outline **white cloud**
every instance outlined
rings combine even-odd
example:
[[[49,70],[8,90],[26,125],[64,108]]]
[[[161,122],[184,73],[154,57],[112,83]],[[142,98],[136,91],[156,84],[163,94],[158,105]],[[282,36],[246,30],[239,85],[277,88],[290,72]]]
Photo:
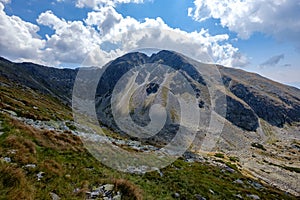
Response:
[[[132,49],[149,48],[155,48],[172,50],[181,52],[198,60],[201,60],[205,62],[215,62],[229,66],[233,65],[231,59],[234,54],[238,52],[238,49],[233,47],[232,45],[226,42],[230,36],[226,34],[211,36],[207,30],[202,29],[201,31],[189,33],[178,29],[172,29],[160,18],[152,19],[146,18],[144,22],[140,22],[130,17],[123,17],[119,18],[118,14],[114,15],[106,15],[111,19],[118,19],[118,22],[104,31],[102,36],[104,41],[107,41],[119,45],[120,53],[130,52]],[[97,25],[101,27],[103,21],[108,20],[108,18],[103,19],[103,15],[99,15],[99,21],[95,20],[100,13],[94,12],[89,14],[89,17],[87,21],[89,25]],[[221,42],[226,43],[221,45]],[[209,58],[207,53],[211,56]]]
[[[260,1],[248,0],[194,0],[194,8],[188,8],[188,15],[199,21],[203,21],[210,18],[220,19],[221,25],[229,28],[229,30],[236,32],[240,38],[247,39],[255,32],[261,32],[272,36],[281,41],[288,41],[293,42],[296,47],[300,49],[300,42],[299,38],[300,32],[300,3],[296,0],[264,0]]]
[[[0,54],[9,57],[13,59],[20,58],[26,59],[35,58],[36,61],[40,61],[39,54],[43,49],[45,44],[45,40],[43,40],[39,37],[37,33],[39,30],[38,26],[28,22],[23,21],[22,19],[17,16],[8,16],[4,11],[4,5],[0,2],[0,36],[1,34],[0,41]]]
[[[47,11],[39,15],[37,22],[40,26],[48,26],[55,32],[51,35],[46,35],[45,39],[41,39],[37,33],[39,30],[39,26],[24,21],[20,18],[15,16],[7,16],[3,9],[5,7],[1,4],[1,23],[0,27],[1,41],[1,55],[9,55],[10,58],[31,59],[31,61],[57,66],[62,63],[74,63],[79,64],[86,59],[86,64],[103,64],[114,58],[122,55],[135,49],[148,48],[155,48],[172,50],[177,51],[202,61],[216,62],[227,66],[231,66],[238,61],[242,57],[237,57],[238,49],[228,43],[229,36],[226,34],[211,36],[208,30],[202,30],[189,33],[178,29],[174,29],[170,27],[159,17],[155,19],[146,18],[142,22],[128,16],[124,17],[120,14],[111,6],[103,7],[96,11],[89,12],[87,18],[82,21],[68,21],[58,17],[51,11]],[[91,53],[94,49],[98,49]]]
[[[7,4],[11,2],[11,0],[0,0],[0,3]]]
[[[50,36],[46,35],[47,42],[43,53],[46,59],[51,59],[53,62],[58,61],[56,62],[80,63],[90,51],[97,47],[101,42],[100,36],[96,30],[89,26],[85,26],[82,21],[65,21],[64,19],[60,19],[56,16],[50,11],[46,11],[38,16],[37,22],[42,25],[48,26],[56,32]]]
[[[229,66],[232,66],[232,56],[236,54],[239,50],[228,43],[229,36],[226,34],[211,36],[207,30],[202,29],[201,31],[188,33],[177,29],[170,28],[161,18],[152,19],[146,18],[142,23],[130,17],[124,17],[115,11],[113,7],[105,7],[96,12],[90,12],[87,19],[85,21],[88,25],[92,26],[96,25],[102,34],[102,41],[104,41],[115,44],[119,47],[119,54],[123,53],[133,50],[131,49],[150,48],[168,49],[181,52],[198,60],[215,62]],[[208,58],[207,52],[212,56]],[[105,25],[108,21],[109,26]],[[221,45],[220,43],[226,43]]]
[[[104,7],[100,8],[98,12],[89,12],[88,15],[87,19],[84,21],[88,24],[86,25],[96,25],[98,26],[98,30],[100,30],[102,34],[106,34],[117,24],[121,21],[122,17],[122,15],[116,12],[112,7],[108,6],[109,7]]]
[[[85,7],[89,7],[94,9],[97,10],[101,8],[102,7],[111,6],[115,6],[116,4],[129,3],[142,3],[145,1],[143,0],[77,0],[76,5],[77,7],[81,8]]]

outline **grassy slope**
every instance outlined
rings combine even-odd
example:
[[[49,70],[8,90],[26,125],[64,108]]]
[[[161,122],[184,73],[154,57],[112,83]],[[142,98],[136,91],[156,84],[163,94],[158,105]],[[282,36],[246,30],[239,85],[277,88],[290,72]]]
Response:
[[[125,199],[134,199],[133,196],[139,199],[171,199],[175,191],[180,194],[182,199],[195,199],[195,194],[199,194],[209,199],[237,199],[234,195],[239,194],[247,199],[246,194],[257,194],[263,199],[294,199],[277,190],[267,187],[261,190],[257,190],[248,182],[248,178],[239,173],[222,172],[220,168],[208,164],[194,163],[187,163],[180,159],[171,165],[161,170],[163,174],[162,178],[157,171],[143,175],[136,175],[121,173],[104,166],[89,154],[83,146],[79,138],[67,132],[59,134],[55,132],[35,129],[11,118],[8,114],[0,113],[1,131],[5,133],[0,136],[0,157],[9,157],[13,160],[10,164],[0,160],[0,199],[50,199],[49,192],[57,193],[62,199],[84,199],[86,190],[103,183],[114,183],[119,185],[119,190],[123,191]],[[56,99],[45,95],[41,95],[29,89],[10,85],[10,89],[3,84],[0,88],[1,96],[0,106],[1,110],[6,109],[15,111],[18,115],[40,120],[67,120],[71,119],[71,110]],[[45,172],[45,176],[38,182],[36,175],[40,171]],[[25,168],[25,164],[36,164],[37,168]],[[244,185],[232,182],[237,179],[244,180]],[[79,192],[74,192],[74,188],[79,188]],[[213,195],[209,190],[215,191]],[[38,110],[32,107],[38,106]]]

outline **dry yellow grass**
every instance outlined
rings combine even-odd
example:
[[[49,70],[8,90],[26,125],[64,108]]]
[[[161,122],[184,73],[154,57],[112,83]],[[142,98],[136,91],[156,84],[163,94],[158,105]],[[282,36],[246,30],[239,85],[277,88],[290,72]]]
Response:
[[[122,193],[122,199],[127,200],[141,200],[143,199],[142,190],[140,188],[129,181],[124,179],[116,179],[112,182],[115,184],[116,189]]]
[[[1,163],[0,164],[0,199],[15,200],[17,199],[28,200],[34,199],[34,189],[28,183],[24,173],[23,170],[12,165]]]

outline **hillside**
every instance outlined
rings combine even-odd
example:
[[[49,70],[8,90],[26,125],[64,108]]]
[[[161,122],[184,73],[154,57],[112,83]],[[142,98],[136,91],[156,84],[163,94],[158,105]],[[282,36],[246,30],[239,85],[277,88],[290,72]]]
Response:
[[[226,90],[221,91],[227,102],[227,109],[224,117],[220,112],[218,118],[225,123],[215,147],[209,153],[202,150],[203,134],[208,129],[200,129],[190,150],[172,165],[150,173],[122,173],[105,166],[98,161],[84,148],[76,124],[73,120],[71,107],[72,89],[79,69],[56,69],[29,63],[14,63],[2,58],[0,62],[0,87],[1,97],[0,106],[1,110],[0,129],[0,166],[1,174],[0,181],[1,199],[14,199],[18,196],[27,199],[53,199],[54,193],[63,199],[84,199],[102,185],[113,184],[112,196],[118,196],[118,191],[124,199],[162,199],[172,199],[177,197],[183,199],[235,199],[239,198],[248,199],[258,198],[263,199],[295,199],[300,192],[297,183],[299,179],[300,113],[300,90],[277,83],[257,75],[239,70],[218,66]],[[86,69],[90,74],[104,73],[98,84],[95,96],[98,118],[106,129],[106,133],[113,143],[129,151],[142,151],[146,142],[148,146],[154,149],[167,142],[177,129],[179,120],[175,101],[159,92],[160,88],[147,82],[140,88],[141,92],[133,93],[131,112],[132,119],[139,125],[147,125],[149,121],[149,108],[156,102],[171,102],[167,115],[167,124],[161,132],[151,140],[140,140],[138,144],[130,142],[138,138],[129,136],[117,127],[107,102],[111,101],[113,88],[121,77],[137,65],[153,63],[170,66],[174,70],[184,74],[196,95],[199,104],[197,109],[205,113],[213,109],[207,85],[211,85],[206,76],[209,65],[202,64],[174,52],[162,51],[149,57],[140,53],[127,54],[111,62],[104,69],[90,68]],[[146,101],[142,95],[154,98],[144,107],[138,103]],[[202,69],[203,75],[196,72],[195,67]],[[287,191],[285,193],[275,188]],[[87,84],[96,84],[92,81]]]

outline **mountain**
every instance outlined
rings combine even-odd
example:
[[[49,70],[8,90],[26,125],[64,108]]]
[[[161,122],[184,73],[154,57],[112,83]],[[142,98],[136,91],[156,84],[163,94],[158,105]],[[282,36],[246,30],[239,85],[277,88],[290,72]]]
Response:
[[[295,122],[300,122],[300,93],[299,89],[274,82],[257,74],[246,72],[242,70],[218,66],[218,70],[220,71],[226,90],[227,110],[226,119],[236,126],[249,131],[256,131],[259,126],[259,119],[262,119],[273,126],[282,127],[287,124],[292,124]],[[202,98],[207,94],[200,89],[205,89],[206,84],[202,74],[192,67],[195,61],[174,52],[166,51],[162,51],[149,57],[141,53],[130,53],[119,58],[110,63],[100,81],[96,96],[96,100],[105,96],[110,96],[109,91],[112,91],[118,80],[127,72],[136,66],[148,63],[157,63],[168,66],[183,73],[192,85],[202,107],[210,103],[202,101],[209,101]],[[69,104],[71,103],[72,91],[78,69],[62,69],[47,67],[30,63],[13,63],[1,57],[0,62],[0,75],[9,80],[14,81],[38,91],[52,95]],[[205,75],[209,66],[200,63]],[[100,69],[90,69],[94,71]]]
[[[290,124],[300,121],[300,94],[299,89],[283,85],[267,79],[255,74],[236,69],[218,66],[218,70],[220,71],[226,90],[227,110],[226,119],[236,126],[249,131],[256,131],[259,126],[259,119],[263,119],[273,126],[282,127],[286,124]],[[117,82],[124,74],[138,65],[149,63],[157,63],[168,66],[183,74],[188,81],[192,86],[199,101],[202,107],[209,106],[208,93],[204,76],[210,73],[208,70],[209,66],[204,64],[198,63],[188,58],[173,52],[166,51],[162,51],[149,57],[143,54],[137,53],[129,54],[115,60],[108,66],[99,83],[96,98],[99,101],[109,102],[111,95],[110,91],[112,91]],[[193,65],[198,65],[202,71],[198,72]],[[106,111],[100,109],[99,114]],[[107,104],[101,107],[106,108]]]
[[[126,138],[126,140],[135,140],[159,147],[171,142],[179,130],[188,135],[196,130],[196,137],[189,150],[195,154],[208,156],[215,152],[220,152],[217,157],[224,157],[218,162],[228,162],[228,158],[238,158],[240,167],[247,176],[253,176],[266,183],[298,196],[300,192],[298,185],[300,164],[299,160],[300,132],[300,89],[280,84],[256,74],[237,69],[216,65],[201,63],[178,53],[164,50],[150,56],[136,52],[127,54],[112,61],[101,68],[92,67],[81,69],[60,69],[43,66],[32,63],[13,63],[1,57],[0,62],[0,86],[6,88],[1,91],[1,109],[14,111],[18,116],[38,120],[71,120],[70,107],[72,103],[72,95],[84,96],[77,103],[85,105],[86,98],[94,101],[98,120],[118,137]],[[159,119],[162,115],[167,119],[157,134],[148,136],[148,132],[156,131],[156,126],[151,126],[151,113]],[[205,151],[205,143],[211,134],[213,145],[209,148],[209,152]],[[76,83],[81,87],[79,91],[88,93],[87,98],[82,94],[78,94],[72,89]],[[180,98],[184,101],[190,101],[196,106],[184,107]],[[166,111],[165,116],[160,107],[153,109],[156,104],[164,105]],[[199,117],[199,124],[194,124],[194,117]],[[32,109],[38,103],[43,109]],[[118,95],[124,88],[127,93]],[[25,98],[28,93],[28,99],[12,100],[12,99]],[[44,97],[32,101],[36,96]],[[88,92],[95,89],[95,94]],[[145,131],[142,136],[139,130]],[[86,76],[76,76],[81,73]],[[157,125],[163,120],[157,120]],[[18,88],[10,91],[9,88]],[[112,103],[116,106],[114,110]],[[6,92],[11,92],[8,96]]]
[[[43,66],[32,63],[14,63],[0,57],[0,76],[5,79],[16,83],[33,89],[45,94],[49,94],[61,100],[66,103],[71,103],[72,90],[77,72],[77,70],[69,69],[61,69]]]

